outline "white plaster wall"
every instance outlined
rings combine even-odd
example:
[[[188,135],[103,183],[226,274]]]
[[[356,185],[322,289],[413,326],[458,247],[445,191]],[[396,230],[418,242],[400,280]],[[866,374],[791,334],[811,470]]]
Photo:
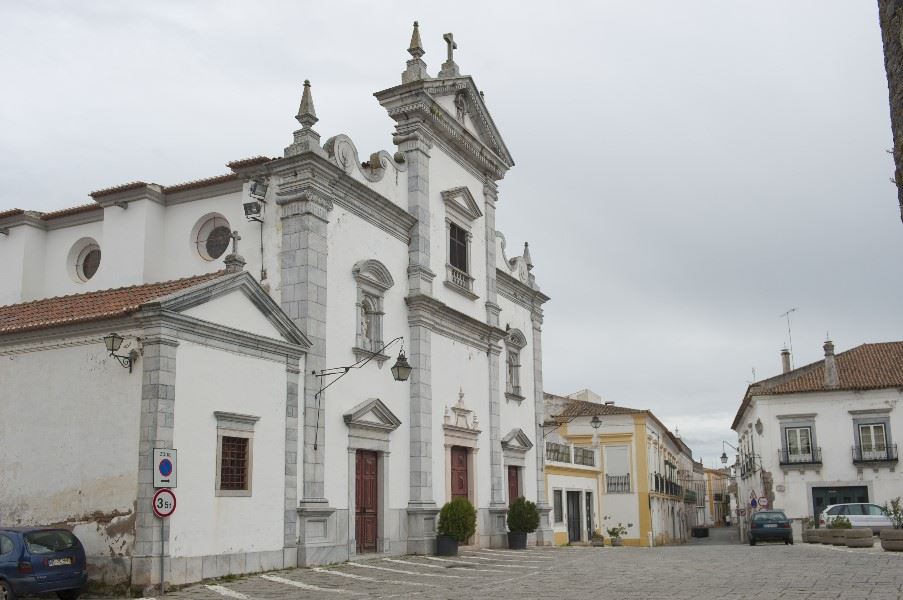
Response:
[[[270,338],[283,340],[284,338],[266,317],[239,289],[228,294],[215,298],[195,307],[185,310],[182,314],[203,320],[213,322],[239,330],[253,333]]]
[[[29,255],[26,249],[29,245],[29,239],[36,237],[43,237],[43,232],[32,227],[20,226],[10,228],[7,235],[0,235],[0,283],[0,306],[18,303],[24,301],[25,295],[24,290],[26,266],[26,260]],[[43,267],[42,261],[38,266]]]
[[[163,225],[163,214],[166,208],[151,200],[145,199],[128,203],[128,209],[112,206],[105,208],[102,226],[104,243],[101,247],[102,256],[101,267],[95,277],[99,289],[119,287],[144,283],[150,280],[149,275],[160,271],[161,250],[164,244]]]
[[[244,356],[183,341],[177,349],[176,396],[174,419],[174,445],[178,452],[178,509],[170,520],[170,552],[173,557],[276,550],[283,548],[283,522],[286,373],[284,363]],[[254,429],[252,476],[252,495],[248,497],[219,497],[215,496],[217,427],[214,410],[258,416]]]
[[[404,336],[405,350],[409,354],[410,330],[407,321],[407,307],[404,301],[407,290],[408,249],[406,244],[335,205],[331,213],[328,233],[326,335],[327,340],[326,367],[336,367],[354,364],[357,360],[352,350],[356,342],[357,322],[357,283],[352,274],[352,267],[361,260],[374,259],[380,261],[391,273],[395,285],[384,294],[383,343],[400,336]],[[348,429],[343,419],[344,413],[370,398],[379,398],[403,424],[390,435],[390,465],[392,485],[388,491],[389,505],[393,509],[407,506],[409,495],[409,432],[410,422],[409,399],[409,382],[395,382],[390,371],[402,346],[397,341],[384,352],[390,358],[380,367],[375,360],[350,373],[325,393],[324,403],[326,415],[320,435],[326,449],[325,494],[334,508],[348,508]]]
[[[548,504],[553,510],[550,514],[550,519],[553,523],[553,532],[567,532],[568,512],[566,491],[592,492],[594,496],[594,507],[593,522],[594,528],[599,529],[603,515],[599,513],[599,496],[597,488],[597,480],[592,478],[553,474],[549,474],[547,480]],[[562,489],[562,504],[563,522],[554,523],[554,499],[553,490]],[[582,497],[580,506],[581,512],[581,533],[586,528],[585,517],[585,497]]]
[[[103,232],[103,223],[101,221],[47,231],[43,267],[41,271],[43,275],[43,287],[39,297],[49,297],[79,293],[101,289],[101,283],[105,271],[109,268],[108,259],[108,252],[104,245]],[[84,237],[93,238],[101,248],[101,261],[96,275],[87,282],[74,281],[71,276],[68,255],[74,244]]]
[[[446,304],[459,311],[481,320],[485,321],[486,271],[485,216],[464,224],[471,228],[472,238],[470,246],[470,275],[474,278],[472,291],[481,298],[474,301],[448,288],[443,284],[446,279],[448,256],[448,235],[446,231],[446,208],[440,192],[457,187],[466,186],[482,212],[484,209],[483,184],[444,152],[441,148],[435,145],[431,151],[430,164],[430,198],[432,210],[430,228],[431,267],[436,275],[433,285],[434,294]]]
[[[903,392],[891,389],[857,392],[844,391],[809,394],[793,394],[758,397],[748,410],[738,428],[752,437],[764,469],[772,473],[775,487],[775,507],[784,509],[791,518],[813,516],[810,486],[869,486],[869,501],[880,504],[901,494],[901,475],[885,467],[875,470],[867,466],[860,471],[852,461],[851,448],[856,444],[852,410],[890,409],[890,443],[900,444],[898,440],[903,440],[903,413],[898,407],[903,396]],[[815,442],[821,449],[823,462],[819,473],[810,468],[804,470],[780,468],[778,453],[782,445],[779,415],[806,414],[815,413]],[[761,482],[758,477],[741,480],[741,500],[748,500],[749,490],[755,490],[758,495],[762,494]],[[747,426],[760,419],[763,423],[762,434]],[[777,492],[777,485],[785,486],[785,492]]]
[[[360,168],[351,169],[351,177],[407,211],[407,171],[400,171],[394,167],[398,164],[393,161],[391,165],[386,169],[381,179],[377,181],[371,181],[366,178]],[[361,155],[361,149],[358,149],[360,161],[369,161],[370,153],[365,151]],[[390,155],[394,155],[397,150],[387,150]]]
[[[71,339],[58,346],[19,353],[8,347],[0,349],[0,437],[4,447],[0,483],[0,522],[6,525],[61,524],[75,525],[89,556],[121,556],[130,553],[137,486],[138,438],[141,392],[141,362],[132,374],[107,355],[102,339]],[[120,331],[125,336],[137,332]]]
[[[475,495],[477,507],[488,508],[491,498],[490,467],[490,430],[488,392],[488,359],[485,352],[464,344],[445,338],[434,333],[432,337],[432,395],[433,417],[433,476],[434,498],[440,506],[448,500],[445,487],[445,474],[449,468],[445,463],[443,419],[445,408],[457,404],[460,389],[464,394],[464,405],[478,417],[481,433],[479,439],[479,451],[476,456]]]

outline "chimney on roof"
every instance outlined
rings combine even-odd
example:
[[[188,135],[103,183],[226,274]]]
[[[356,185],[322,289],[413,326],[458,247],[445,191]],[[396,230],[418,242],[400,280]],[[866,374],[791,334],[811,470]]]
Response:
[[[823,345],[825,355],[824,368],[824,384],[826,388],[837,388],[839,385],[839,377],[835,361],[834,346],[832,341],[829,338]]]
[[[604,404],[606,406],[612,406],[616,403],[613,401],[605,401]]]
[[[791,371],[791,358],[790,351],[786,347],[781,350],[781,357],[783,372],[785,374]]]

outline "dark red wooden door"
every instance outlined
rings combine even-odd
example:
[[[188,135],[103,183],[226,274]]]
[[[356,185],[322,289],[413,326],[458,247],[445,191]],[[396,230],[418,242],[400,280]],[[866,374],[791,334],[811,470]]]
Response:
[[[468,452],[466,448],[454,446],[451,449],[451,492],[452,498],[462,497],[468,499]]]
[[[508,488],[509,506],[520,496],[519,473],[519,468],[514,466],[508,466]]]
[[[377,453],[370,451],[358,450],[356,454],[356,531],[357,553],[377,552],[377,542],[378,528]]]

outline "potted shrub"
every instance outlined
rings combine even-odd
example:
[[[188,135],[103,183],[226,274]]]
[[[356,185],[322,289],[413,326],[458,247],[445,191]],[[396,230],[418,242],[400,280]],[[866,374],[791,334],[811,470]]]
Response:
[[[536,507],[535,503],[527,500],[523,497],[518,497],[509,508],[507,516],[507,523],[509,531],[508,536],[508,543],[509,549],[520,550],[526,549],[527,541],[527,534],[535,531],[539,525],[539,513]]]
[[[465,498],[456,498],[442,506],[439,515],[439,522],[437,530],[437,556],[456,556],[458,552],[458,545],[466,541],[474,534],[476,527],[476,511],[471,503]]]
[[[628,528],[633,526],[629,522],[625,527],[622,522],[618,522],[617,525],[606,529],[611,541],[611,546],[622,546],[621,536],[628,534]],[[610,516],[605,516],[603,520],[610,520]]]
[[[596,547],[604,547],[604,536],[602,535],[600,530],[595,530],[592,535],[590,542],[591,546]]]
[[[816,543],[819,541],[817,535],[817,529],[815,529],[815,522],[813,518],[806,517],[801,520],[802,530],[802,540],[806,543]]]
[[[852,528],[850,521],[844,515],[840,515],[833,518],[827,526],[830,531],[830,544],[837,546],[844,546],[846,543],[846,531]]]
[[[901,504],[901,498],[897,497],[884,505],[884,510],[893,523],[893,529],[883,529],[880,534],[881,546],[886,551],[903,551],[903,504]]]

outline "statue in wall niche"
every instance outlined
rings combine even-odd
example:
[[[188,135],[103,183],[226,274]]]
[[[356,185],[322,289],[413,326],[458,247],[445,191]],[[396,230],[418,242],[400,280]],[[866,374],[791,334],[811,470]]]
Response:
[[[361,303],[360,310],[360,320],[361,342],[363,349],[367,350],[371,350],[372,343],[371,339],[370,322],[366,301]]]
[[[466,102],[466,94],[463,90],[455,96],[454,102],[456,110],[456,116],[457,120],[463,123],[467,111]]]

